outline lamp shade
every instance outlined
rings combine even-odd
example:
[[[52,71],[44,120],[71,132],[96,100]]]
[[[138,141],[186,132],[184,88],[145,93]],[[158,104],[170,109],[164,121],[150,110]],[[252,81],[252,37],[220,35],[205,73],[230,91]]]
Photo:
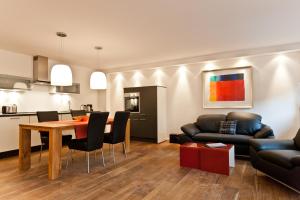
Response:
[[[107,84],[106,75],[102,72],[94,72],[91,74],[90,81],[90,88],[93,89],[105,89],[107,88]]]
[[[71,86],[72,84],[72,72],[69,66],[64,64],[57,64],[53,66],[51,70],[51,85],[58,86]]]

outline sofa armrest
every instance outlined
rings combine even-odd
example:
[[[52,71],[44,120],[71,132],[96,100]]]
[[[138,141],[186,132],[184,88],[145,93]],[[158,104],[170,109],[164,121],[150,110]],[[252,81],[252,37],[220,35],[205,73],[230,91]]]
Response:
[[[259,131],[255,133],[254,138],[274,138],[274,134],[273,131],[269,126],[265,125],[264,126],[260,131]]]
[[[252,146],[256,151],[267,150],[282,150],[286,149],[291,150],[296,150],[296,148],[293,140],[285,140],[267,139],[251,139],[250,142],[250,146]]]
[[[187,124],[181,127],[181,130],[186,134],[191,137],[192,137],[196,134],[201,132],[200,131],[195,124],[191,123],[189,124]]]
[[[298,155],[294,157],[291,160],[292,163],[294,166],[300,166],[300,155],[299,156]],[[300,154],[300,153],[299,153]]]

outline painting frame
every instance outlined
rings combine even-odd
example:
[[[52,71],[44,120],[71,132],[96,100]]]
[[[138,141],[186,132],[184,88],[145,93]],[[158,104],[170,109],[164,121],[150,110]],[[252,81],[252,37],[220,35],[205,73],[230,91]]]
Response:
[[[206,70],[202,71],[203,94],[203,108],[213,108],[217,109],[236,108],[243,109],[248,108],[253,108],[253,70],[252,66],[243,66],[243,67],[221,68],[222,69]],[[212,77],[214,78],[218,76],[223,77],[227,75],[235,75],[237,74],[242,74],[244,86],[244,99],[243,101],[239,100],[232,100],[234,101],[227,100],[221,101],[223,100],[218,100],[212,101],[211,89],[212,85],[211,86]]]

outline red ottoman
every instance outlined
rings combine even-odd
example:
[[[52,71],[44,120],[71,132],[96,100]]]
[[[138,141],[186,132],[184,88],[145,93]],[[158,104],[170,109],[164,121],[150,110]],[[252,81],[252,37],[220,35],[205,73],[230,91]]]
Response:
[[[219,148],[210,148],[205,146],[205,144],[197,143],[186,143],[180,146],[180,166],[184,167],[197,168],[205,171],[222,174],[229,175],[230,171],[230,167],[234,167],[235,162],[234,157],[234,146],[229,144],[225,147]]]
[[[200,166],[200,149],[197,143],[186,143],[181,145],[180,146],[180,166],[185,167],[195,168],[199,168]]]
[[[211,148],[204,146],[201,150],[201,165],[200,169],[205,171],[222,174],[227,175],[229,175],[230,171],[230,167],[234,167],[234,146],[232,145],[226,145],[226,147],[218,148]]]

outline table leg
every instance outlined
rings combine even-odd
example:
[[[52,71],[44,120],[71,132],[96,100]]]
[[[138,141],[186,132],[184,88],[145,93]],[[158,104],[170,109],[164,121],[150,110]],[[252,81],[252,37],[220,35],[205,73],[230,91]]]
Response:
[[[29,129],[24,129],[20,127],[19,130],[19,170],[23,171],[28,170],[31,166],[31,130]]]
[[[125,140],[125,144],[127,152],[130,152],[130,119],[128,119],[126,127]]]
[[[49,134],[49,151],[48,170],[48,178],[49,180],[53,180],[61,176],[61,159],[62,139],[62,130],[60,129],[50,129]]]

